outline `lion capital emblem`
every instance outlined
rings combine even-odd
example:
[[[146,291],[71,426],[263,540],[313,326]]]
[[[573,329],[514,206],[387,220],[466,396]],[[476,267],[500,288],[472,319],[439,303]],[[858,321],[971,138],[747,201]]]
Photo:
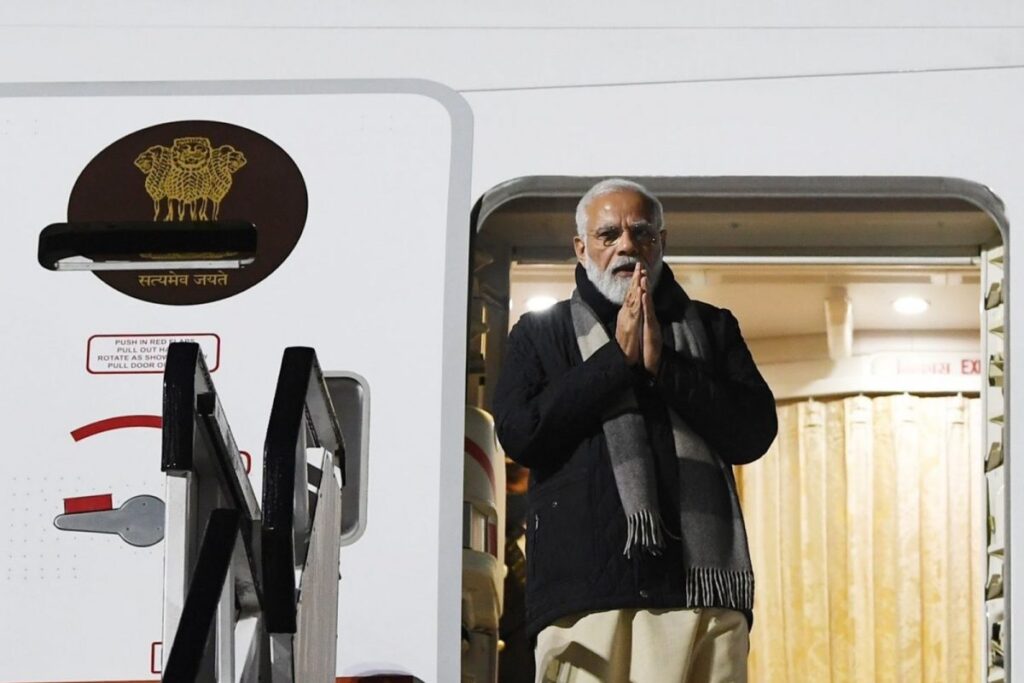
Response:
[[[245,155],[230,145],[213,147],[208,137],[183,137],[174,139],[172,146],[156,145],[148,148],[135,159],[134,164],[145,176],[145,188],[153,202],[154,221],[198,221],[217,220],[221,203],[231,190],[234,174],[248,162]]]

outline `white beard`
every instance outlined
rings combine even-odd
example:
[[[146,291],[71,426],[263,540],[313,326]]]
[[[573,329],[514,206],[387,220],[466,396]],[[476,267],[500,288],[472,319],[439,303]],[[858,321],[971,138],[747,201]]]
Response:
[[[635,257],[621,256],[615,257],[609,264],[607,270],[602,270],[587,255],[584,265],[589,279],[604,297],[614,304],[622,305],[631,284],[631,278],[620,277],[614,274],[615,268],[642,262]],[[652,294],[656,287],[662,271],[663,260],[659,257],[653,265],[647,267],[648,279]]]

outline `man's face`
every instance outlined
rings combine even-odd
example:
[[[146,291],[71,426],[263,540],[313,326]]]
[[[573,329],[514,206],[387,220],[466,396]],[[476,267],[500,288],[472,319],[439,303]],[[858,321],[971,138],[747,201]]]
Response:
[[[574,245],[578,261],[587,268],[588,275],[604,296],[614,303],[622,303],[636,265],[641,262],[648,272],[651,287],[655,287],[660,274],[665,240],[665,230],[657,231],[650,216],[650,206],[644,196],[631,190],[619,190],[596,196],[587,208],[586,238],[574,237]]]

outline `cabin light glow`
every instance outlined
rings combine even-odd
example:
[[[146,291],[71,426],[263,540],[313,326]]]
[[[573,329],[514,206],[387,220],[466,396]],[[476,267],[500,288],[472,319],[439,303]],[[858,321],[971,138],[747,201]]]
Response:
[[[897,298],[892,304],[894,310],[900,314],[909,315],[917,315],[926,311],[929,307],[929,302],[919,297],[911,296]]]
[[[531,297],[526,303],[526,309],[531,312],[542,311],[554,305],[557,301],[554,297],[543,295]]]

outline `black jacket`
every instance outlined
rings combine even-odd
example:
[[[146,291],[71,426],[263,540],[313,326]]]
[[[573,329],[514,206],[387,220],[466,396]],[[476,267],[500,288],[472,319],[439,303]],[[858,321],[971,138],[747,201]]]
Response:
[[[569,302],[564,301],[543,312],[525,314],[510,332],[494,400],[497,435],[508,456],[531,469],[527,539],[527,628],[532,636],[561,616],[582,612],[635,607],[656,608],[709,607],[713,605],[687,605],[683,594],[681,546],[671,540],[661,557],[636,552],[631,560],[623,555],[626,525],[602,430],[601,412],[621,390],[633,385],[655,454],[675,453],[666,405],[670,405],[731,465],[755,461],[768,449],[777,432],[774,397],[758,371],[743,340],[736,319],[729,311],[695,300],[712,348],[709,360],[686,359],[666,345],[657,378],[628,366],[613,333],[618,307],[602,297],[577,268],[577,286],[605,324],[611,340],[583,363],[572,324]],[[656,457],[663,519],[670,525],[678,516],[675,488],[661,483],[674,481],[674,458]],[[661,322],[667,287],[676,285],[667,265],[654,298]]]

